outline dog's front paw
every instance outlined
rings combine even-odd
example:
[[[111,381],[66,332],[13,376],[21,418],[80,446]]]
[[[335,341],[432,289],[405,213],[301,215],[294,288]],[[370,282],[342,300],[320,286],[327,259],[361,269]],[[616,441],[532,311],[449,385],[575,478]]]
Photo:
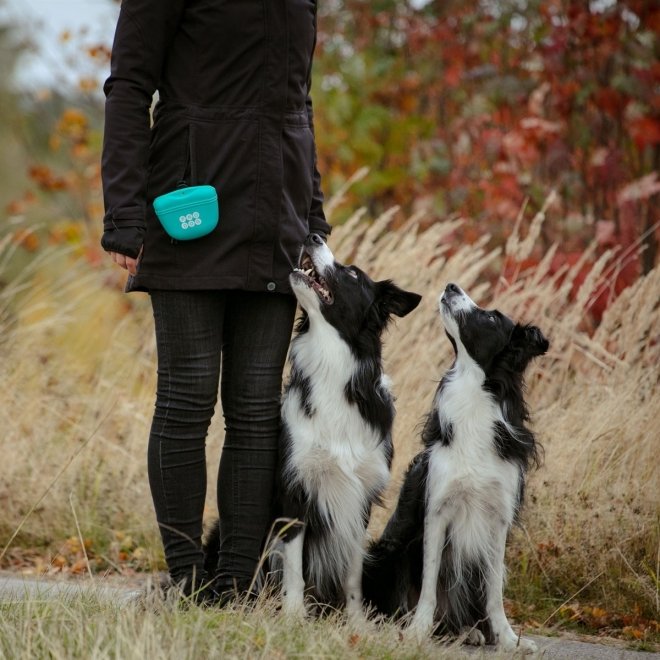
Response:
[[[498,648],[509,651],[516,651],[522,654],[529,654],[537,652],[538,649],[536,644],[531,640],[516,635],[514,631],[511,629],[503,633],[498,636]]]
[[[290,595],[286,594],[283,599],[282,606],[282,611],[284,615],[296,618],[303,619],[306,617],[307,613],[303,597],[296,595]]]
[[[433,618],[433,611],[431,610],[417,609],[408,630],[419,642],[429,637],[433,630],[434,625]]]
[[[475,628],[466,629],[462,631],[465,636],[465,643],[469,645],[479,646],[483,646],[487,643],[485,637],[481,631]]]
[[[353,600],[349,600],[346,604],[346,614],[349,622],[359,624],[366,622],[367,618],[364,610],[359,602]]]
[[[518,648],[525,654],[529,654],[538,652],[538,646],[534,641],[520,637],[518,644]]]

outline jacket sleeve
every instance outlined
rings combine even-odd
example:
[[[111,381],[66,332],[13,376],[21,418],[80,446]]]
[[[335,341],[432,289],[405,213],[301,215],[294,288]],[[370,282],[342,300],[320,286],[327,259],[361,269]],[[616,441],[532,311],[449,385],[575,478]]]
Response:
[[[314,145],[313,180],[312,201],[308,220],[310,231],[316,233],[321,233],[327,236],[331,233],[332,229],[331,225],[327,222],[323,208],[324,198],[321,187],[321,177],[317,165],[316,145]],[[313,134],[314,134],[313,113],[312,99],[308,94],[306,103],[307,107],[308,120]]]
[[[313,184],[312,201],[308,221],[310,232],[316,233],[320,233],[326,236],[330,234],[332,229],[326,219],[323,207],[324,198],[321,187],[321,177],[317,165],[316,141],[314,136]],[[311,96],[311,81],[312,62],[310,62],[307,78],[307,88],[306,107],[309,125],[313,135],[315,136],[314,127],[314,119],[313,106]],[[314,22],[314,51],[316,46],[316,11],[315,9]]]
[[[153,96],[159,84],[166,53],[180,22],[185,0],[123,0],[116,30],[111,57],[111,73],[104,86],[105,100],[105,125],[101,169],[105,209],[104,230],[138,227],[145,228],[147,168],[150,136],[150,109]]]

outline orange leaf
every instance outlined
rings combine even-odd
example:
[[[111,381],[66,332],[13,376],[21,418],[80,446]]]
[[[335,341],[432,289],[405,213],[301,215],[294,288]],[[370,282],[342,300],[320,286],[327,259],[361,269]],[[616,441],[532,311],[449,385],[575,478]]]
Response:
[[[360,636],[354,633],[349,636],[348,642],[350,647],[354,648],[360,640]]]
[[[38,236],[32,231],[28,229],[20,229],[13,234],[13,241],[24,249],[30,252],[34,252],[39,248],[40,244]]]
[[[86,572],[87,568],[87,561],[84,559],[78,559],[71,567],[71,573],[80,574]]]

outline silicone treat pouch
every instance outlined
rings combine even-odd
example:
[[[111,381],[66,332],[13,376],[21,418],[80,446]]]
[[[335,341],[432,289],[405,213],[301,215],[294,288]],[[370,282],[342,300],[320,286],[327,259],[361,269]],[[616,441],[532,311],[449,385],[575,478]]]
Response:
[[[216,189],[209,185],[183,187],[155,198],[152,205],[161,224],[170,237],[180,241],[193,240],[204,236],[211,232],[218,225],[219,207]]]

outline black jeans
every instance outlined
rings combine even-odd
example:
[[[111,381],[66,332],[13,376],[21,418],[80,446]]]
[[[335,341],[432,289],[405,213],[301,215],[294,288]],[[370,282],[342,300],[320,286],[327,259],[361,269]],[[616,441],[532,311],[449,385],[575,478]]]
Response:
[[[158,377],[156,405],[149,441],[148,456],[149,481],[170,575],[176,581],[193,576],[198,580],[204,577],[201,545],[202,517],[206,492],[205,440],[216,402],[221,373],[221,396],[225,425],[225,437],[219,469],[217,493],[221,524],[219,578],[227,582],[249,583],[256,568],[265,535],[270,525],[279,432],[282,374],[295,316],[296,302],[293,296],[275,293],[238,291],[151,291],[151,299],[154,313],[158,358]]]

